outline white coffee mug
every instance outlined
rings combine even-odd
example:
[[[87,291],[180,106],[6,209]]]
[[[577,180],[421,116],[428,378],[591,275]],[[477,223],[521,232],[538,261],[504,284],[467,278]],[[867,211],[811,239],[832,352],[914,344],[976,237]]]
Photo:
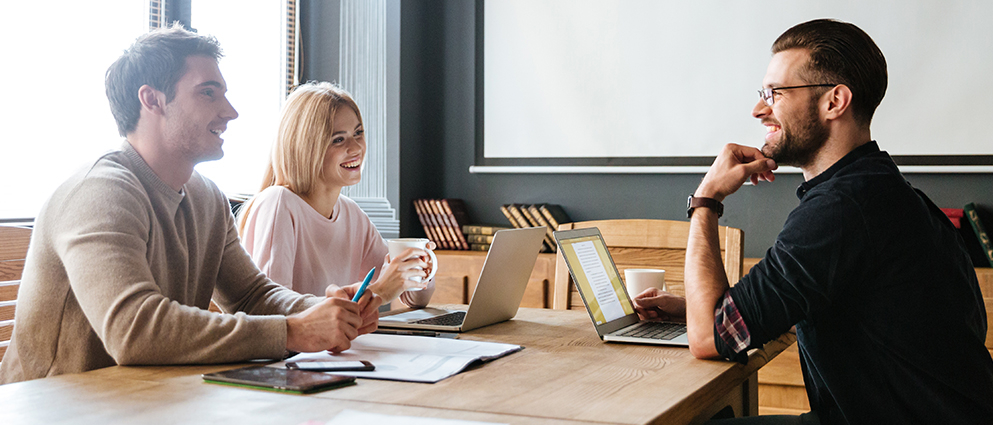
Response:
[[[405,251],[410,248],[418,248],[426,251],[430,257],[429,265],[430,269],[427,278],[423,280],[419,277],[414,277],[409,280],[417,282],[427,281],[433,278],[437,272],[438,266],[437,258],[434,252],[428,249],[429,239],[421,238],[402,238],[398,239],[393,239],[388,241],[389,254],[391,260],[398,257]],[[419,290],[420,288],[410,290]]]
[[[649,288],[657,288],[661,290],[665,290],[665,270],[659,269],[627,269],[624,271],[625,277],[625,283],[630,297],[635,297]]]

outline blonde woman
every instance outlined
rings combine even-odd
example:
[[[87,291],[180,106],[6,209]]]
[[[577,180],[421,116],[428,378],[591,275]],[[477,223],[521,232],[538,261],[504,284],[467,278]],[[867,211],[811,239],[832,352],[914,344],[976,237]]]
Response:
[[[370,289],[387,303],[398,297],[409,307],[424,307],[434,291],[434,281],[423,283],[412,280],[415,276],[426,277],[426,251],[411,248],[395,259],[389,259],[387,245],[368,217],[354,201],[341,194],[341,188],[360,182],[366,151],[363,124],[359,108],[348,92],[329,82],[301,84],[288,98],[284,106],[277,136],[260,192],[246,206],[240,214],[239,226],[243,244],[261,270],[273,280],[298,292],[320,295],[330,294],[340,287],[362,280],[372,267],[377,267]]]

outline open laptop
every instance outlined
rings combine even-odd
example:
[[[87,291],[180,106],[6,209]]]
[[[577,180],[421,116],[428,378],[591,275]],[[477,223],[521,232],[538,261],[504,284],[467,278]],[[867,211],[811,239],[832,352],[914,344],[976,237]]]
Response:
[[[553,232],[560,251],[566,262],[573,279],[601,339],[610,342],[624,342],[650,344],[689,346],[685,323],[653,321],[641,321],[634,309],[634,305],[630,298],[598,228],[588,228]]]
[[[546,231],[544,227],[525,228],[496,231],[467,310],[445,310],[433,308],[427,308],[382,315],[379,320],[379,327],[388,329],[392,328],[460,332],[466,331],[508,320],[515,316],[522,299],[537,258]]]

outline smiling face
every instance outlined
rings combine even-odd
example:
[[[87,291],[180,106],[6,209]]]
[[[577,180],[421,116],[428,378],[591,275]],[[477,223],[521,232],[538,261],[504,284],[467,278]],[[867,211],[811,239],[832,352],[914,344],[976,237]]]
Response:
[[[164,120],[162,130],[166,147],[176,155],[193,164],[205,161],[220,159],[223,155],[221,134],[225,131],[229,121],[237,118],[238,114],[226,98],[226,84],[220,72],[216,60],[210,57],[194,55],[186,58],[186,72],[175,85],[175,97],[163,107]]]
[[[771,158],[781,165],[788,165],[803,168],[812,162],[817,153],[828,140],[829,132],[827,125],[820,119],[820,95],[827,89],[816,87],[774,91],[774,105],[770,107],[760,100],[753,111],[753,116],[761,120],[767,131],[762,151],[765,156]],[[770,63],[763,81],[763,87],[771,88],[823,83],[818,81],[811,82],[801,79],[799,72],[807,62],[809,54],[806,50],[792,49],[776,53]]]
[[[341,105],[334,114],[333,121],[332,140],[325,153],[321,178],[326,186],[340,188],[357,184],[361,179],[361,173],[366,151],[366,143],[362,124],[357,114],[349,106]]]

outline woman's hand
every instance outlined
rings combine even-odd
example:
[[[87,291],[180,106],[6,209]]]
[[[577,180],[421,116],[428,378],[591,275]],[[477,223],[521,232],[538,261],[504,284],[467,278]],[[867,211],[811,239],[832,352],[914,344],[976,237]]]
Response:
[[[403,291],[409,289],[423,289],[427,284],[424,280],[428,274],[427,252],[421,249],[409,248],[396,258],[391,260],[388,254],[384,259],[383,268],[376,282],[370,285],[370,289],[382,298],[384,303],[392,302]]]

